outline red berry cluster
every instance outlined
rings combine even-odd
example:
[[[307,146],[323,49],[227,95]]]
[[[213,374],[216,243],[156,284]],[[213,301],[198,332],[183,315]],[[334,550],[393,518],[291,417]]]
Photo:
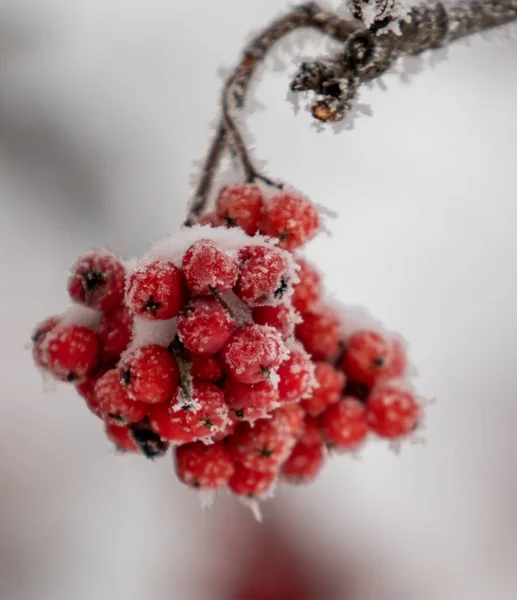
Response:
[[[150,458],[161,456],[173,445],[177,476],[188,486],[202,490],[226,488],[240,497],[264,497],[280,477],[290,483],[314,479],[330,450],[356,450],[371,434],[395,440],[408,436],[421,419],[421,409],[411,389],[400,382],[406,373],[406,354],[399,339],[371,329],[354,329],[337,311],[323,303],[320,274],[308,263],[291,252],[313,237],[320,223],[315,207],[299,193],[280,191],[266,199],[257,185],[237,183],[222,188],[214,211],[201,220],[212,227],[194,226],[159,244],[136,263],[125,263],[107,250],[95,250],[80,258],[72,268],[68,288],[74,307],[63,315],[51,317],[37,327],[33,337],[33,355],[37,365],[56,379],[73,383],[91,411],[103,421],[108,438],[122,451],[140,453]]]

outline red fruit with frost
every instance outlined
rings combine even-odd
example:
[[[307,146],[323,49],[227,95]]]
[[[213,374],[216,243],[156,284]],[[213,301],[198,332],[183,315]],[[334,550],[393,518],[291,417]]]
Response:
[[[216,208],[218,217],[229,227],[239,227],[245,231],[248,235],[253,235],[258,231],[262,217],[264,205],[264,201],[262,193],[257,185],[248,183],[237,182],[223,187],[216,201]]]
[[[215,298],[196,298],[190,302],[178,318],[177,325],[177,331],[180,340],[187,349],[196,354],[206,356],[214,355],[222,349],[235,331],[236,325],[234,320],[228,310]]]
[[[311,239],[315,234],[319,226],[319,216],[316,207],[304,196],[296,192],[282,190],[274,194],[268,201],[262,226],[262,230],[265,234],[279,239],[281,247],[290,250],[297,248]]]
[[[319,301],[321,293],[321,278],[316,269],[303,259],[299,259],[296,261],[299,266],[298,275],[299,279],[298,283],[293,284],[292,304],[297,311],[301,313],[306,313],[315,310]]]
[[[247,421],[251,422],[264,417],[269,413],[278,401],[278,391],[274,385],[269,381],[264,381],[254,384],[247,384],[241,383],[233,379],[227,378],[224,384],[224,388],[225,400],[231,411],[232,416],[237,420]]]
[[[99,361],[99,343],[97,334],[90,328],[78,325],[71,324],[56,326],[46,334],[42,347],[43,361],[54,377],[60,380],[72,382],[85,379],[94,371]]]
[[[211,439],[215,442],[221,441],[225,439],[233,433],[238,425],[237,421],[229,420],[223,428],[211,436]],[[231,414],[230,417],[231,419]]]
[[[116,425],[107,423],[105,429],[108,438],[114,443],[118,450],[125,452],[139,452],[139,448],[138,446],[132,437],[129,429],[125,426]]]
[[[363,443],[368,433],[368,425],[365,406],[358,400],[352,397],[344,397],[341,401],[328,407],[318,420],[321,436],[327,444],[338,449],[355,449]]]
[[[262,498],[270,492],[277,477],[276,473],[270,473],[254,471],[239,464],[235,466],[235,471],[228,483],[228,488],[236,495],[251,498]]]
[[[291,336],[294,332],[296,315],[292,308],[289,305],[281,304],[277,306],[267,306],[257,307],[254,309],[252,314],[254,322],[261,325],[267,325],[277,330],[281,335],[285,339]]]
[[[228,374],[238,382],[251,384],[269,379],[272,370],[278,367],[288,352],[278,332],[270,327],[258,325],[246,325],[237,329],[222,352],[223,361]]]
[[[214,383],[221,380],[224,374],[223,364],[219,355],[209,356],[203,356],[195,354],[185,349],[184,354],[187,360],[191,362],[191,367],[190,371],[192,378],[200,380]]]
[[[203,296],[214,294],[220,294],[231,289],[235,285],[239,272],[239,265],[235,257],[218,244],[208,239],[203,239],[196,242],[185,252],[182,262],[182,267],[189,291],[193,294]]]
[[[225,487],[235,470],[233,458],[222,442],[206,445],[200,441],[179,446],[175,450],[175,468],[178,479],[190,487],[202,490],[213,490]]]
[[[207,225],[211,227],[218,227],[224,224],[222,220],[218,216],[215,212],[208,212],[201,216],[198,220],[196,224],[201,225]]]
[[[148,405],[130,398],[120,378],[118,369],[111,369],[99,378],[95,386],[94,393],[98,404],[98,408],[104,420],[112,424],[123,425],[140,421],[147,415]]]
[[[187,297],[186,285],[183,273],[172,262],[164,260],[157,260],[147,265],[139,267],[130,275],[126,299],[127,307],[135,314],[151,320],[167,320],[177,316],[186,303]]]
[[[317,362],[315,365],[315,375],[316,385],[307,399],[302,400],[301,404],[306,413],[316,417],[322,413],[331,404],[338,402],[342,395],[345,383],[345,377],[343,373],[333,368],[332,365],[326,362]]]
[[[280,425],[281,424],[282,429],[285,428],[288,433],[298,439],[302,434],[304,430],[304,420],[305,414],[300,405],[296,403],[286,404],[274,410],[273,417],[276,423]]]
[[[99,402],[95,393],[95,386],[98,380],[105,374],[106,370],[102,370],[92,375],[82,382],[76,384],[76,388],[79,394],[85,401],[91,412],[100,418],[102,418],[99,405]]]
[[[160,438],[174,444],[183,444],[192,442],[198,439],[197,434],[194,430],[194,426],[197,422],[192,425],[188,422],[188,418],[187,414],[183,415],[185,411],[181,410],[176,412],[172,412],[172,407],[169,401],[164,403],[150,406],[148,415],[152,430],[158,434]]]
[[[46,361],[47,357],[44,351],[44,343],[46,336],[60,323],[60,317],[56,315],[48,318],[43,321],[36,326],[31,337],[32,343],[32,352],[33,358],[37,366],[43,369],[47,368]]]
[[[101,347],[101,359],[104,364],[109,364],[117,362],[121,355],[128,346],[132,338],[133,316],[129,310],[124,306],[120,306],[111,311],[104,316],[101,322],[98,333]]]
[[[279,379],[278,384],[279,397],[281,402],[293,402],[305,397],[311,393],[314,385],[314,366],[308,354],[302,348],[291,348],[289,356],[278,368],[277,373]]]
[[[177,387],[179,379],[179,371],[175,358],[166,348],[156,345],[150,345],[141,347],[133,351],[122,359],[119,365],[119,375],[130,397],[141,402],[152,404],[159,404],[170,400]]]
[[[289,457],[282,467],[282,476],[284,480],[293,483],[298,483],[313,481],[321,469],[324,463],[326,455],[326,450],[323,444],[309,445],[299,442],[294,448]]]
[[[303,427],[303,431],[299,439],[299,442],[304,444],[307,446],[317,445],[323,442],[319,429],[318,419],[307,414],[304,419]]]
[[[408,434],[416,427],[421,416],[421,409],[414,396],[410,391],[401,389],[393,385],[385,384],[373,389],[369,397],[366,406],[366,419],[371,429],[380,436],[392,439],[400,438]]]
[[[377,383],[400,376],[404,373],[406,363],[403,349],[399,340],[387,338],[379,333],[368,330],[361,330],[350,336],[346,343],[346,351],[340,365],[347,376],[353,381],[358,381],[370,387]]]
[[[103,312],[107,312],[121,305],[124,299],[125,283],[125,268],[119,259],[113,254],[104,250],[94,250],[84,255],[73,265],[68,282],[68,288],[69,294],[73,301]]]
[[[303,321],[297,325],[295,330],[296,336],[314,360],[318,361],[333,358],[339,352],[340,342],[342,334],[342,330],[341,323],[338,317],[330,310],[321,309],[316,312],[306,313],[302,316]]]
[[[277,248],[261,246],[249,246],[242,249],[238,255],[241,262],[241,272],[235,290],[236,295],[250,306],[277,305],[288,292],[291,279],[288,260],[283,252]]]

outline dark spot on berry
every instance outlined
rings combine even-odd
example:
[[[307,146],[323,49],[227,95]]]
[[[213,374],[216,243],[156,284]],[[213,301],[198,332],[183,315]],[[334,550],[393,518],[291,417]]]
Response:
[[[261,366],[260,371],[264,379],[268,380],[270,376],[270,371],[271,371],[270,367],[262,367]]]
[[[352,396],[365,403],[367,399],[369,394],[369,390],[368,386],[360,382],[354,381],[347,381],[344,391],[344,396]]]
[[[378,357],[373,359],[372,360],[372,366],[379,368],[383,367],[384,366],[386,361],[385,360],[383,357]]]
[[[248,498],[253,499],[255,498],[255,495],[252,493],[248,493],[247,496]]]
[[[41,330],[37,330],[34,334],[31,339],[32,342],[35,343],[38,341],[42,334],[42,332]]]
[[[67,383],[68,382],[72,382],[77,380],[78,379],[78,375],[73,372],[69,372],[66,378]]]
[[[161,307],[162,303],[158,302],[155,301],[153,295],[151,295],[147,301],[144,307],[145,312],[149,312],[155,316],[156,316],[157,312],[157,310]]]
[[[122,369],[120,372],[120,379],[122,383],[126,386],[127,386],[131,383],[132,379],[132,375],[130,369]]]
[[[324,83],[324,93],[333,97],[338,98],[341,96],[342,92],[341,87],[338,81],[333,81],[329,82]]]
[[[108,413],[108,417],[109,417],[114,420],[118,423],[123,424],[125,424],[125,419],[119,414],[112,413]]]
[[[288,288],[288,280],[284,279],[282,279],[280,283],[280,286],[275,290],[274,294],[274,298],[277,299],[281,299],[284,295]]]
[[[244,416],[244,412],[242,409],[240,410],[235,411],[235,414],[236,418],[241,419],[243,419],[245,415]]]
[[[338,344],[339,353],[334,363],[334,366],[337,367],[340,365],[344,358],[346,354],[348,349],[344,341],[340,340]]]
[[[214,426],[214,422],[210,419],[209,418],[203,420],[202,423],[203,426],[210,429],[211,428]]]
[[[236,220],[229,217],[225,217],[224,220],[225,225],[228,227],[233,227],[237,225],[237,221]]]
[[[189,412],[192,408],[193,407],[189,404],[184,404],[186,405],[182,405],[182,409],[186,412]]]
[[[419,423],[420,422],[416,421],[413,426],[411,430],[414,431],[418,428],[419,424]]]
[[[105,275],[101,272],[92,270],[85,272],[82,276],[82,281],[83,287],[86,293],[90,294],[94,291],[100,286],[105,283],[106,279]]]
[[[199,481],[196,480],[192,483],[192,487],[195,488],[200,488],[200,484]]]
[[[260,450],[260,456],[264,458],[269,458],[274,454],[274,450],[266,448],[264,448]]]
[[[145,422],[130,425],[131,436],[141,451],[147,458],[152,459],[159,457],[166,453],[169,446],[169,444],[161,439]]]

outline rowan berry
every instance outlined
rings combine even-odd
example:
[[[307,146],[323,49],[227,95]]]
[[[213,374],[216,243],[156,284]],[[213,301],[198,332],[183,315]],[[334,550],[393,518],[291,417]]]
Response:
[[[281,402],[294,402],[306,397],[310,394],[314,386],[314,366],[308,354],[301,348],[291,348],[288,358],[282,362],[277,371],[278,380],[278,389],[279,397]]]
[[[303,321],[296,326],[295,332],[298,339],[304,346],[307,351],[312,357],[316,361],[329,359],[338,354],[342,333],[341,323],[338,317],[330,310],[321,309],[316,312],[305,313],[303,316]]]
[[[384,384],[373,389],[366,404],[366,419],[371,429],[380,436],[393,439],[408,435],[416,426],[420,417],[421,410],[414,396],[411,392],[389,384]]]
[[[252,315],[255,323],[272,327],[278,331],[285,340],[294,333],[296,315],[291,307],[285,304],[281,304],[277,306],[263,306],[254,308]]]
[[[152,428],[148,418],[145,419],[137,423],[133,423],[128,426],[131,433],[131,436],[136,443],[141,453],[151,460],[164,455],[167,451],[169,447],[169,443],[161,438]],[[158,405],[153,405],[149,408],[154,408]]]
[[[166,348],[156,345],[150,345],[138,348],[123,358],[119,364],[119,375],[130,397],[141,402],[152,404],[158,404],[170,400],[177,386],[179,379],[179,371],[175,358]]]
[[[189,291],[194,294],[204,296],[214,294],[220,294],[231,289],[236,283],[239,272],[238,260],[220,245],[208,239],[203,239],[194,243],[185,253],[182,262],[182,267]]]
[[[204,490],[218,489],[226,486],[235,469],[233,458],[222,442],[218,442],[208,445],[201,442],[195,442],[180,446],[175,449],[175,467],[178,478],[187,485],[194,488]]]
[[[104,250],[94,250],[79,258],[72,268],[68,283],[69,294],[73,301],[103,312],[111,310],[123,303],[125,287],[125,268],[119,259],[113,254]]]
[[[326,454],[324,444],[306,445],[300,441],[293,449],[289,457],[282,467],[282,475],[284,480],[294,483],[308,482],[314,479],[321,469],[324,463]]]
[[[292,304],[297,311],[301,313],[306,313],[315,310],[319,301],[321,293],[321,278],[318,272],[306,261],[299,258],[296,262],[299,268],[297,272],[299,281],[293,284]]]
[[[106,423],[105,430],[108,437],[115,445],[119,451],[126,452],[138,452],[139,448],[134,440],[128,427],[109,423]]]
[[[34,330],[31,338],[32,342],[32,351],[33,359],[37,366],[43,369],[48,368],[46,363],[47,357],[44,351],[44,341],[48,333],[54,329],[60,323],[60,317],[56,315],[57,316],[52,316],[39,323]]]
[[[99,410],[104,420],[114,424],[123,425],[140,421],[147,415],[148,405],[142,402],[130,398],[121,380],[117,369],[111,369],[98,379],[94,389],[94,393],[97,401]]]
[[[93,372],[99,361],[99,343],[97,334],[90,328],[78,325],[71,324],[56,326],[46,334],[42,348],[42,360],[54,377],[61,380],[71,382],[85,379]]]
[[[177,327],[179,339],[187,349],[196,354],[208,356],[218,353],[226,344],[236,329],[235,321],[227,309],[215,298],[195,298],[187,305],[178,318]]]
[[[217,199],[216,204],[217,216],[229,227],[239,227],[245,231],[248,235],[253,235],[258,231],[262,217],[264,205],[264,201],[262,193],[260,189],[257,185],[247,183],[237,182],[223,187]]]
[[[366,417],[366,411],[364,406],[358,399],[351,397],[344,397],[340,402],[330,405],[320,416],[318,420],[321,435],[326,443],[330,446],[339,449],[354,449],[360,446],[364,441],[368,433],[368,423]]]
[[[343,373],[333,368],[331,364],[320,361],[315,364],[315,378],[316,384],[309,398],[302,400],[301,404],[306,413],[316,417],[320,414],[330,405],[338,401],[342,394],[345,382],[345,377]]]
[[[200,380],[214,383],[219,381],[223,378],[224,372],[223,364],[219,355],[207,356],[203,356],[195,354],[186,349],[184,351],[185,358],[191,363],[191,367],[190,371],[192,378]]]
[[[305,415],[303,426],[302,434],[299,438],[299,442],[305,444],[306,446],[319,445],[323,440],[320,434],[318,420],[317,418],[310,415]]]
[[[104,364],[108,364],[115,363],[119,360],[120,356],[128,346],[132,338],[133,316],[131,312],[124,306],[119,306],[103,316],[98,332],[101,348],[101,359]]]
[[[277,477],[276,473],[270,472],[260,472],[249,469],[242,465],[238,464],[235,467],[235,471],[228,483],[228,487],[236,496],[244,496],[250,498],[262,498],[270,492]]]
[[[226,403],[232,411],[232,415],[238,420],[243,420],[251,422],[264,417],[271,411],[278,401],[278,389],[269,381],[264,381],[254,384],[247,384],[241,383],[231,378],[227,378],[224,384],[224,391]]]
[[[105,374],[106,370],[100,370],[83,381],[76,384],[76,388],[81,397],[85,400],[86,404],[92,413],[102,419],[98,399],[95,393],[95,386],[98,380]]]
[[[149,264],[138,268],[130,275],[126,299],[127,305],[134,314],[153,320],[167,320],[177,316],[186,303],[187,295],[186,285],[183,273],[172,262],[164,260],[157,260]]]
[[[301,406],[295,402],[290,404],[285,404],[274,410],[272,414],[274,420],[279,428],[286,431],[297,439],[301,436],[304,430],[304,420],[305,414]]]

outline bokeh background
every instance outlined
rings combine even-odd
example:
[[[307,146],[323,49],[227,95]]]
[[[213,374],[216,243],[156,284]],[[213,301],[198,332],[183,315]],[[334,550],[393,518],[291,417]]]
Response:
[[[517,420],[516,268],[517,39],[505,32],[460,43],[421,62],[411,60],[383,79],[387,91],[376,85],[362,91],[361,99],[375,114],[356,118],[353,131],[316,130],[305,110],[295,114],[285,95],[290,78],[301,59],[324,51],[319,37],[303,34],[304,45],[287,43],[266,63],[247,122],[257,158],[267,160],[267,172],[289,182],[338,215],[327,221],[328,234],[311,243],[305,254],[322,268],[329,293],[348,304],[365,306],[389,328],[399,331],[409,340],[422,395],[439,400],[428,410],[426,446],[405,446],[398,458],[383,444],[372,444],[358,459],[333,459],[313,486],[280,490],[264,507],[264,525],[257,525],[244,507],[223,497],[210,512],[201,511],[196,496],[176,482],[170,459],[153,463],[112,453],[98,423],[68,386],[46,389],[32,363],[27,344],[34,323],[65,305],[67,270],[78,254],[93,246],[106,245],[127,257],[144,252],[149,242],[175,230],[184,215],[197,160],[203,156],[214,123],[222,69],[232,66],[247,36],[289,5],[284,1],[72,0],[0,0],[0,26],[0,598],[8,600],[206,600],[232,597],[225,579],[242,571],[242,558],[268,530],[287,536],[299,555],[293,563],[326,579],[337,576],[337,590],[316,592],[316,600],[509,600],[517,597],[517,485],[515,429]],[[278,546],[273,538],[262,546],[264,556]]]

